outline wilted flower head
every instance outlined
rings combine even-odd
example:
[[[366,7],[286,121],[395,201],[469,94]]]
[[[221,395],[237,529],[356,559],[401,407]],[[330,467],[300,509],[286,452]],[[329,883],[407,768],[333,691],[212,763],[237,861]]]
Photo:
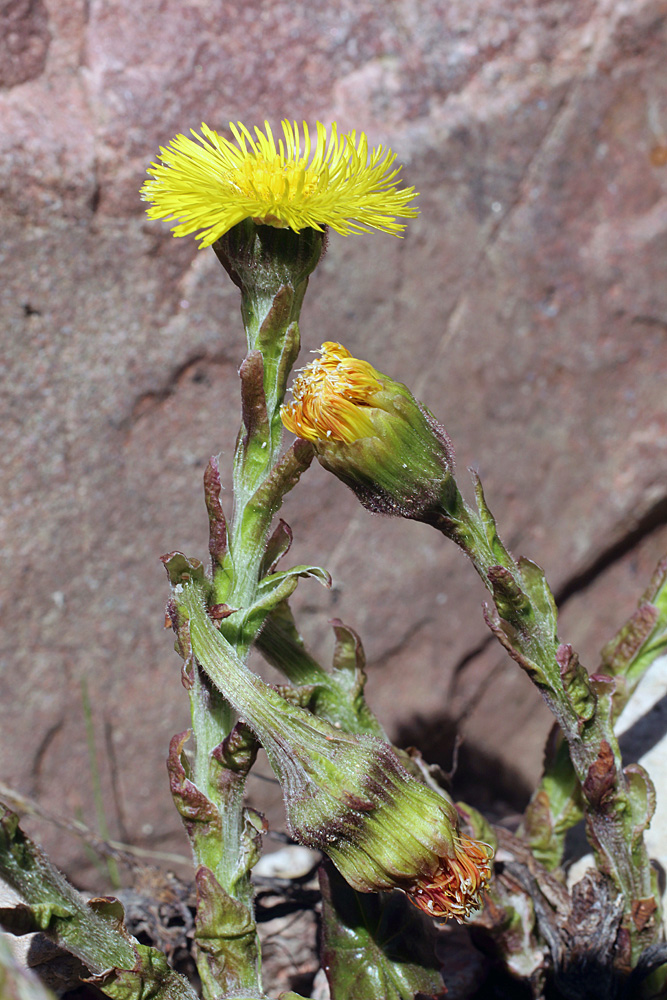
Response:
[[[427,409],[414,398],[406,386],[381,373],[366,361],[354,358],[340,343],[324,342],[318,358],[301,370],[292,388],[293,402],[282,407],[281,414],[285,427],[300,437],[313,442],[321,464],[349,486],[370,510],[419,519],[439,505],[446,490],[453,485],[453,452],[449,438]]]
[[[451,800],[424,785],[405,770],[392,747],[373,737],[340,735],[337,768],[330,767],[337,757],[330,757],[327,769],[310,771],[309,777],[321,785],[314,797],[307,784],[286,797],[287,816],[296,839],[326,852],[352,888],[362,891],[402,889],[416,906],[432,917],[464,920],[482,905],[481,897],[490,880],[493,851],[489,845],[461,835],[457,810]]]
[[[491,847],[461,835],[457,810],[450,798],[433,790],[410,774],[391,745],[376,736],[346,733],[320,717],[286,700],[243,665],[205,610],[198,584],[190,582],[174,591],[170,613],[185,659],[193,656],[259,739],[282,786],[289,829],[297,841],[326,853],[350,885],[363,893],[401,888],[415,904],[431,916],[463,919],[481,905],[481,894],[490,879]]]
[[[408,890],[408,894],[414,903],[428,914],[443,918],[453,917],[460,923],[480,907],[480,896],[490,881],[493,850],[487,843],[460,836],[455,839],[455,857],[442,858],[438,869],[429,880],[421,880]]]
[[[243,219],[298,232],[306,226],[320,231],[327,226],[344,235],[376,229],[399,236],[405,227],[395,219],[415,217],[419,212],[408,204],[417,196],[413,188],[396,188],[400,168],[393,168],[395,154],[379,145],[370,151],[365,133],[340,135],[334,122],[327,137],[327,128],[318,121],[314,141],[304,121],[302,138],[297,122],[282,121],[283,138],[276,140],[267,121],[264,131],[255,126],[254,137],[242,123],[228,125],[235,141],[228,140],[202,122],[201,135],[192,130],[193,139],[181,134],[160,150],[161,163],[153,163],[147,172],[152,176],[141,188],[142,199],[152,203],[146,214],[152,219],[178,219],[173,235],[182,236],[200,230],[201,247],[209,246]]]

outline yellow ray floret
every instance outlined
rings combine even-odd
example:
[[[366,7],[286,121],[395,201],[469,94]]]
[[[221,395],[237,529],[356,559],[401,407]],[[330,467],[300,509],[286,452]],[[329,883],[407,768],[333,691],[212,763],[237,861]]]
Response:
[[[339,343],[325,341],[320,350],[321,356],[301,370],[292,387],[293,403],[281,407],[281,418],[286,428],[302,438],[313,441],[329,439],[348,443],[374,433],[374,427],[364,408],[382,387],[376,371],[368,362],[353,358],[348,350]]]
[[[377,229],[400,237],[405,225],[396,221],[396,217],[411,218],[419,212],[408,204],[417,196],[413,188],[396,188],[400,167],[394,169],[395,154],[379,145],[370,151],[365,133],[339,135],[334,122],[327,137],[326,127],[318,122],[314,141],[305,122],[302,135],[296,122],[282,121],[283,138],[276,141],[267,121],[264,131],[255,126],[255,138],[242,123],[229,125],[234,141],[230,141],[202,123],[200,135],[191,129],[194,140],[180,133],[159,151],[160,163],[152,163],[140,195],[152,205],[146,210],[150,219],[180,220],[173,230],[175,237],[197,232],[203,248],[210,245],[236,224],[248,218],[256,222],[299,231],[307,226],[321,231],[326,225],[343,235]]]

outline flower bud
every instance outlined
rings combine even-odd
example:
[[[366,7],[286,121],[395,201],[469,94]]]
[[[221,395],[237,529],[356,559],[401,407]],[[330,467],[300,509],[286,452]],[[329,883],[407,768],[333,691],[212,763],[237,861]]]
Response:
[[[314,443],[320,463],[350,487],[365,507],[375,512],[420,519],[434,509],[440,509],[455,486],[453,478],[454,464],[453,450],[447,434],[425,407],[415,399],[407,387],[374,369],[368,362],[353,358],[342,344],[325,341],[320,350],[321,356],[301,370],[292,388],[293,402],[282,407],[281,414],[285,428]]]

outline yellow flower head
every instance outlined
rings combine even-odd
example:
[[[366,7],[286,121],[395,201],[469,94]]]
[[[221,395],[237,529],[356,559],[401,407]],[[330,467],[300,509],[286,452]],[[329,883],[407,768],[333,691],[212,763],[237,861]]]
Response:
[[[339,343],[325,341],[320,350],[321,356],[301,370],[292,387],[293,402],[282,407],[281,416],[286,428],[302,438],[313,441],[329,439],[349,444],[357,439],[374,433],[374,427],[364,408],[382,387],[379,375],[368,362],[353,358],[348,350]]]
[[[405,225],[396,221],[396,217],[411,218],[419,212],[408,204],[416,195],[414,188],[396,189],[399,168],[391,169],[396,155],[379,145],[369,152],[367,136],[353,132],[339,136],[334,122],[328,138],[325,126],[318,122],[314,142],[304,121],[302,138],[296,122],[282,121],[283,138],[276,141],[267,121],[264,131],[255,126],[255,138],[243,124],[229,126],[235,142],[230,141],[202,123],[201,136],[191,129],[194,140],[180,134],[159,150],[161,163],[152,163],[140,195],[152,205],[146,210],[150,219],[180,220],[173,230],[175,236],[185,236],[198,230],[202,248],[210,245],[243,219],[298,232],[306,226],[321,231],[326,225],[343,235],[377,229],[400,237]]]

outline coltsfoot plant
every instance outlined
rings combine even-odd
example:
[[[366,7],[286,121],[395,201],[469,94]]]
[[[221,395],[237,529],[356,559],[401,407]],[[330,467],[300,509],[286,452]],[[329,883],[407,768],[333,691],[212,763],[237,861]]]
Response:
[[[310,275],[320,261],[330,229],[344,236],[374,230],[399,236],[416,211],[414,189],[401,187],[392,151],[369,147],[366,137],[283,121],[282,134],[230,124],[230,139],[205,126],[191,138],[179,135],[161,150],[142,189],[150,218],[175,220],[174,236],[198,233],[202,247],[211,247],[239,290],[248,351],[240,367],[241,422],[234,455],[232,502],[223,510],[218,460],[211,458],[204,477],[210,565],[175,551],[162,557],[172,587],[167,607],[191,707],[191,729],[173,736],[168,761],[170,787],[191,843],[196,893],[193,952],[204,1000],[265,1000],[250,873],[261,852],[262,825],[244,803],[244,784],[263,747],[284,793],[288,827],[295,840],[323,852],[321,958],[333,1000],[401,1000],[445,996],[448,971],[436,948],[438,923],[452,918],[473,928],[489,952],[488,997],[497,976],[514,977],[521,995],[552,999],[664,996],[665,947],[657,878],[642,837],[654,811],[655,789],[641,766],[624,766],[613,725],[650,663],[667,647],[667,560],[660,566],[635,615],[604,650],[600,670],[589,676],[571,646],[558,637],[556,606],[542,570],[526,558],[515,560],[502,541],[478,480],[475,505],[469,507],[457,485],[453,447],[443,427],[409,389],[337,343],[327,342],[293,382],[291,403],[283,402],[300,347],[299,315]],[[491,631],[540,690],[555,719],[544,775],[515,834],[491,825],[472,808],[453,799],[423,759],[393,746],[364,698],[364,659],[359,637],[337,620],[333,667],[323,668],[306,648],[288,601],[302,578],[330,584],[326,570],[308,564],[282,568],[293,534],[277,516],[285,495],[296,486],[307,490],[307,471],[314,457],[352,490],[367,510],[427,523],[462,549],[490,592],[483,614]],[[0,912],[8,931],[42,930],[81,961],[90,981],[115,1000],[195,997],[195,987],[170,969],[160,950],[139,944],[124,927],[122,906],[109,896],[86,903],[21,831],[16,817],[6,809],[0,825],[0,872],[24,901]],[[584,818],[596,865],[568,892],[562,870],[566,831]],[[270,688],[246,663],[253,647],[284,674],[285,685]],[[296,438],[283,447],[283,424]]]

